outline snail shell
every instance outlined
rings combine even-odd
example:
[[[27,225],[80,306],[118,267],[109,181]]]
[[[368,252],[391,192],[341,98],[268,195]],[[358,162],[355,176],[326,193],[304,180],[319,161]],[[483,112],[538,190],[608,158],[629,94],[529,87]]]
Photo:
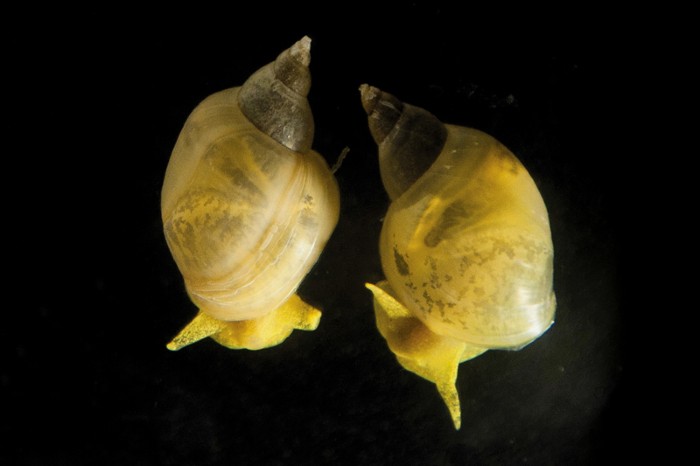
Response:
[[[373,87],[362,85],[361,95],[372,135],[378,145],[380,169],[383,183],[392,201],[383,224],[380,240],[381,263],[387,280],[367,287],[373,292],[378,328],[403,367],[435,383],[449,409],[456,428],[460,426],[460,407],[455,385],[458,364],[491,349],[520,349],[544,333],[553,322],[556,302],[552,289],[553,249],[547,210],[537,187],[525,168],[509,150],[489,135],[475,129],[443,124],[427,111],[401,102],[393,96]]]
[[[305,37],[251,76],[243,85],[213,94],[198,105],[187,119],[174,148],[166,172],[162,191],[161,208],[166,241],[184,280],[188,294],[200,313],[167,347],[175,350],[208,336],[231,348],[259,349],[281,343],[295,328],[313,330],[319,324],[320,312],[303,302],[295,293],[302,280],[314,265],[337,223],[339,211],[338,186],[324,159],[310,148],[313,137],[313,119],[306,96],[310,87],[310,39]]]

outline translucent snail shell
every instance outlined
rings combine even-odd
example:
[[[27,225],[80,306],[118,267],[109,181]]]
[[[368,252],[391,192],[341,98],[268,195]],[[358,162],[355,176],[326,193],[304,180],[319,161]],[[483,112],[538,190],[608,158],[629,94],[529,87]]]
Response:
[[[294,293],[317,260],[337,223],[339,212],[339,195],[337,183],[323,158],[311,149],[314,128],[312,115],[306,97],[310,87],[310,39],[305,37],[254,74],[242,85],[213,94],[198,105],[187,119],[174,148],[166,171],[161,198],[162,221],[167,244],[183,277],[188,295],[199,310],[197,316],[168,346],[172,351],[209,336],[226,347],[258,349],[280,344],[295,329],[314,330],[319,323],[320,312],[304,302]]]
[[[373,293],[377,325],[392,351],[405,368],[435,383],[451,414],[455,427],[459,429],[461,422],[459,399],[455,386],[458,364],[491,349],[520,349],[544,333],[553,324],[556,302],[553,290],[553,249],[547,210],[537,187],[525,168],[509,150],[489,135],[471,128],[443,124],[427,111],[401,102],[393,96],[365,84],[361,88],[362,104],[367,113],[370,130],[378,146],[381,177],[392,202],[385,217],[380,238],[381,261],[386,280],[368,287]]]

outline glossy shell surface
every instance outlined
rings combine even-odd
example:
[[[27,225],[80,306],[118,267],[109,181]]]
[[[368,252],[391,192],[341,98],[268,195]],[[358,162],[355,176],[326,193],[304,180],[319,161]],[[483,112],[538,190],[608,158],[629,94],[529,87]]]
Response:
[[[553,321],[555,299],[552,289],[553,251],[546,208],[537,187],[525,168],[509,150],[490,136],[475,129],[447,125],[448,135],[445,146],[436,161],[419,180],[391,204],[382,229],[380,247],[383,269],[398,299],[435,333],[455,338],[473,345],[489,348],[516,348],[528,343],[545,331]]]

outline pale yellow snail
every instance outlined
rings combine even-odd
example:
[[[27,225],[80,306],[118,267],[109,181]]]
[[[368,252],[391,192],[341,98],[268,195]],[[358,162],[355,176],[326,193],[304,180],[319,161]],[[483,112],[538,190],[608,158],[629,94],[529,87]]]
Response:
[[[180,332],[167,347],[174,351],[208,336],[228,348],[259,349],[277,345],[286,339],[294,329],[314,330],[319,323],[320,311],[302,301],[295,293],[301,282],[316,262],[337,223],[339,212],[339,193],[336,181],[323,158],[311,149],[314,129],[312,114],[306,97],[310,87],[310,39],[305,37],[250,77],[243,85],[213,94],[198,105],[187,119],[174,148],[166,171],[162,192],[161,211],[167,244],[184,279],[187,292],[199,311],[193,321]]]
[[[520,349],[544,333],[553,322],[556,302],[552,289],[553,269],[553,249],[547,210],[535,183],[519,160],[505,147],[492,137],[475,129],[444,124],[426,110],[400,102],[394,96],[364,84],[360,90],[371,133],[378,145],[381,178],[392,202],[384,219],[380,239],[381,264],[387,280],[367,286],[373,293],[377,327],[403,367],[435,383],[449,410],[456,429],[461,426],[461,411],[455,383],[459,363],[475,357],[490,349]]]

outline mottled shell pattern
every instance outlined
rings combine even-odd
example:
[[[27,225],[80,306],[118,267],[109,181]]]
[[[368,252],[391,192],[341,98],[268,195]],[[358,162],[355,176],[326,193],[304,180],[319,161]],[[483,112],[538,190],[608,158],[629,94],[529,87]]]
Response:
[[[454,386],[458,363],[492,349],[520,349],[544,333],[553,322],[556,302],[552,288],[553,266],[553,248],[547,211],[536,185],[523,165],[509,150],[492,137],[476,129],[444,124],[425,110],[402,103],[393,96],[364,84],[361,89],[363,104],[368,114],[370,129],[378,145],[381,176],[392,202],[384,220],[380,240],[381,262],[387,281],[369,287],[374,293],[378,327],[403,366],[436,383],[452,414],[455,425],[459,429],[459,401]]]
[[[310,87],[309,56],[310,40],[306,37],[250,77],[242,87],[236,87],[213,94],[198,105],[187,119],[172,153],[163,184],[161,209],[166,241],[184,279],[188,295],[201,313],[168,347],[174,350],[208,336],[231,348],[257,349],[281,343],[295,328],[315,329],[321,314],[294,295],[301,282],[316,262],[336,225],[339,213],[339,194],[337,184],[323,157],[310,149],[313,138],[313,120],[306,96]]]

